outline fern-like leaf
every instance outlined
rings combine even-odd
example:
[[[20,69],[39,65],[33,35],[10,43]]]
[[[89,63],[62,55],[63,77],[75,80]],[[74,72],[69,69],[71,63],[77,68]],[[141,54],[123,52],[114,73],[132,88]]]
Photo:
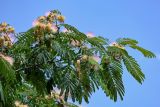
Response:
[[[124,64],[129,72],[138,82],[142,84],[142,83],[144,80],[145,76],[142,71],[138,63],[137,62],[132,56],[128,55],[128,53],[126,53],[122,55],[123,60]]]
[[[135,39],[125,38],[120,38],[116,40],[118,44],[125,46],[126,45],[134,45],[138,44],[138,41],[134,40]]]
[[[157,57],[153,54],[155,53],[152,53],[152,52],[141,47],[136,45],[131,45],[130,47],[137,50],[141,52],[145,57],[152,58]]]
[[[102,77],[103,75],[104,80],[103,80],[105,84],[103,85],[102,85],[103,83],[101,82],[102,88],[106,94],[108,96],[115,101],[117,101],[118,95],[120,96],[121,100],[123,100],[123,97],[125,92],[123,83],[122,78],[122,66],[120,62],[118,61],[116,61],[112,59],[109,64],[104,63],[102,64],[104,69],[102,72]]]

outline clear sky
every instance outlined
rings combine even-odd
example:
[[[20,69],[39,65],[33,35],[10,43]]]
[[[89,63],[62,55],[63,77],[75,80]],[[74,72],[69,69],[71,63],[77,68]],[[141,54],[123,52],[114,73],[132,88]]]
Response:
[[[137,58],[146,76],[144,83],[140,86],[125,70],[123,79],[125,84],[126,91],[125,96],[123,101],[118,100],[116,103],[107,98],[104,93],[100,90],[93,94],[90,100],[90,104],[83,103],[82,107],[160,107],[160,69],[159,71],[160,64],[160,0],[0,0],[0,22],[5,21],[14,26],[17,32],[24,31],[31,27],[34,19],[39,16],[50,10],[59,9],[66,17],[66,23],[76,26],[80,31],[85,32],[93,32],[94,34],[103,36],[112,40],[114,40],[119,37],[127,37],[135,39],[139,41],[141,46],[150,50],[154,52],[158,57],[155,59],[146,59],[140,54],[130,50],[131,55]]]

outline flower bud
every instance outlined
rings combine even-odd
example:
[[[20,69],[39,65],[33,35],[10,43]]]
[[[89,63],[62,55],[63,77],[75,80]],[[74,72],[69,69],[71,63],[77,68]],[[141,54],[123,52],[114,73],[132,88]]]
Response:
[[[77,60],[77,65],[80,65],[80,60]]]
[[[38,19],[41,21],[46,19],[46,17],[44,16],[40,16]]]
[[[33,28],[34,27],[39,25],[39,21],[38,20],[34,20],[32,23]]]
[[[61,15],[60,14],[57,18],[59,22],[64,22],[65,18],[65,17]]]
[[[9,33],[14,33],[14,28],[13,27],[9,27],[8,30]]]
[[[83,55],[82,58],[83,61],[85,61],[89,58],[88,57],[87,55]]]
[[[50,23],[49,22],[46,26],[46,30],[51,30],[52,24]]]
[[[2,29],[4,28],[0,27],[0,33],[4,30]]]
[[[95,37],[92,32],[89,32],[86,34],[88,38],[91,38]]]
[[[7,41],[11,41],[8,35],[4,35],[4,40]]]
[[[58,30],[59,29],[55,26],[57,25],[52,24],[51,29],[53,32],[57,32]]]
[[[6,27],[8,25],[6,24],[8,23],[5,22],[1,23],[2,28],[3,27]]]
[[[50,17],[52,20],[56,18],[57,16],[57,14],[53,13],[52,13],[47,17]]]
[[[10,42],[9,41],[7,47],[10,48],[12,47],[12,43]]]
[[[4,37],[0,37],[0,43],[4,42]]]
[[[22,103],[19,101],[15,101],[14,105],[15,103],[15,106],[18,106]]]

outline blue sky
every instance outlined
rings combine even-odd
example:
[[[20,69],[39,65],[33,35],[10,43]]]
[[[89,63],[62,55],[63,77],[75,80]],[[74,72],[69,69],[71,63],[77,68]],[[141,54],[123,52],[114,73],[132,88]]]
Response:
[[[107,98],[104,93],[100,90],[93,94],[90,100],[90,104],[83,103],[82,107],[144,107],[155,107],[160,106],[160,102],[159,98],[160,94],[160,73],[159,69],[160,61],[160,8],[160,0],[0,0],[0,22],[5,21],[14,26],[17,32],[25,31],[31,26],[34,19],[39,16],[50,10],[59,9],[66,17],[66,23],[73,25],[83,32],[92,32],[97,35],[101,35],[102,36],[110,39],[114,41],[117,37],[127,37],[135,39],[139,41],[141,46],[150,50],[154,52],[158,57],[155,59],[145,59],[141,54],[137,53],[130,49],[130,54],[137,58],[146,76],[144,83],[140,86],[125,70],[123,79],[125,84],[126,91],[125,96],[123,101],[114,102]]]

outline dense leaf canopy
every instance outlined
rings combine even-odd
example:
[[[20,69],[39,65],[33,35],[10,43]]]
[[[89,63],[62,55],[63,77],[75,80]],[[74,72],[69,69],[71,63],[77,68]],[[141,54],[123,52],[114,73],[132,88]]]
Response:
[[[75,107],[76,105],[69,103],[67,99],[72,99],[72,103],[74,102],[78,102],[81,104],[83,100],[88,103],[91,96],[97,89],[102,88],[105,94],[111,99],[115,101],[119,98],[123,100],[123,98],[125,91],[122,78],[123,74],[123,67],[125,66],[127,70],[133,77],[137,81],[142,84],[145,78],[145,76],[136,60],[130,55],[126,49],[128,47],[135,49],[143,54],[146,58],[154,58],[155,56],[153,53],[139,46],[138,45],[138,41],[128,38],[120,38],[111,43],[108,39],[98,36],[94,36],[91,34],[84,34],[74,27],[68,24],[64,23],[64,18],[58,10],[51,11],[45,16],[38,17],[34,22],[34,26],[25,32],[18,33],[14,33],[10,26],[4,23],[1,24],[0,35],[0,101],[0,105],[6,107],[14,106],[21,107],[65,107],[63,106],[71,107]],[[6,36],[11,34],[14,35],[15,39],[13,43],[7,42]],[[14,60],[13,66],[7,59],[13,58]]]

